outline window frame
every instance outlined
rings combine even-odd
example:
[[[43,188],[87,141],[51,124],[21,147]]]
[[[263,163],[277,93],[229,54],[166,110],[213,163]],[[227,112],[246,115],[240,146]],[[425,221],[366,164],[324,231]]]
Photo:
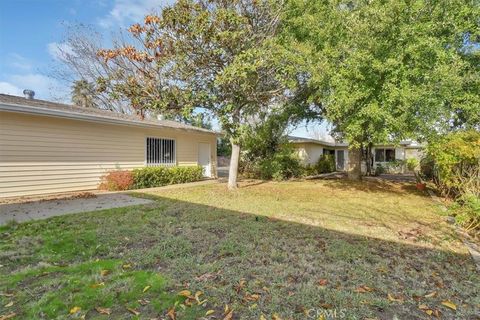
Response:
[[[375,163],[384,163],[395,162],[396,160],[396,149],[394,148],[375,148]],[[393,154],[393,159],[389,160],[387,160],[387,150],[391,150]],[[377,152],[379,151],[381,150],[383,156],[383,160],[381,161],[377,160]]]
[[[177,141],[175,138],[159,136],[145,136],[144,145],[145,151],[145,155],[144,165],[147,167],[168,166],[177,166]],[[173,141],[173,162],[163,163],[149,163],[149,159],[148,154],[149,150],[148,147],[148,143],[149,139],[156,139],[162,141],[162,140],[166,140]]]

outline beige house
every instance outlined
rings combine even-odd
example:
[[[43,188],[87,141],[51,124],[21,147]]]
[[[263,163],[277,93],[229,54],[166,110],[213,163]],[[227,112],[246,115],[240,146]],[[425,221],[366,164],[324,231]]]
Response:
[[[349,155],[348,144],[344,143],[329,142],[315,139],[303,138],[290,136],[289,140],[297,150],[300,157],[305,165],[312,165],[316,163],[322,154],[331,154],[335,159],[336,166],[338,171],[345,171],[348,167]],[[402,141],[397,145],[375,145],[372,149],[372,166],[374,169],[378,166],[382,166],[388,171],[395,173],[406,172],[405,166],[401,164],[405,159],[414,158],[420,160],[422,154],[423,146],[413,141]],[[362,171],[366,171],[366,166],[364,162],[362,164]]]
[[[127,170],[147,166],[202,166],[206,177],[216,177],[216,132],[166,120],[143,120],[137,117],[91,108],[85,108],[39,100],[0,94],[0,197],[10,197],[96,189],[105,173],[112,170],[123,169]]]

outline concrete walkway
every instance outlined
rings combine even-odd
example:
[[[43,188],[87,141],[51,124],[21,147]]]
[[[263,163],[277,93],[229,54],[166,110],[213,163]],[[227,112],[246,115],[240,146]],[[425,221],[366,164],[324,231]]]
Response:
[[[146,204],[153,202],[152,200],[144,199],[131,196],[126,194],[118,193],[111,193],[107,194],[99,194],[93,197],[70,199],[58,199],[28,202],[24,203],[20,203],[0,204],[0,225],[3,225],[12,220],[19,222],[40,219],[45,219],[49,217],[84,212],[94,211],[135,205]]]

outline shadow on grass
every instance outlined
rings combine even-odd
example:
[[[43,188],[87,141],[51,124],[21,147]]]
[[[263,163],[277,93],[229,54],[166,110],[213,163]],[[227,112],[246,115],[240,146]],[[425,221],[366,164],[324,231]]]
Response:
[[[150,195],[141,196],[156,200],[154,204],[86,213],[3,227],[0,231],[1,260],[4,266],[1,270],[0,292],[13,292],[15,303],[12,308],[18,315],[35,314],[39,319],[44,318],[32,308],[39,308],[37,301],[48,304],[49,300],[41,299],[46,295],[56,300],[69,296],[70,292],[58,288],[75,290],[68,278],[52,286],[42,281],[40,289],[27,279],[12,286],[4,279],[21,274],[24,267],[41,270],[39,263],[70,265],[114,259],[133,265],[133,270],[156,272],[167,278],[171,293],[185,289],[203,292],[208,301],[204,308],[215,310],[214,317],[223,318],[225,303],[234,311],[234,319],[259,319],[262,313],[268,318],[277,313],[282,319],[317,319],[323,315],[327,319],[334,319],[333,314],[346,319],[360,319],[375,317],[379,319],[405,318],[412,319],[430,318],[424,311],[441,312],[445,318],[474,318],[479,302],[478,296],[480,279],[469,256],[440,248],[432,249],[414,243],[396,242],[334,231],[323,228],[199,204]],[[117,299],[114,293],[109,306],[118,318],[129,317],[124,305],[136,302],[142,294],[143,283],[133,291],[128,288],[132,301]],[[92,294],[84,304],[90,316],[97,316],[94,310],[102,300],[101,296]],[[136,304],[142,317],[165,316],[166,310],[160,312],[154,308]],[[457,305],[457,311],[450,310],[440,303],[447,299]],[[71,255],[78,249],[71,241],[82,245],[83,254]],[[68,234],[69,246],[61,246],[63,233]],[[9,298],[0,295],[1,305],[7,305]],[[191,319],[182,314],[179,306],[178,319]],[[122,290],[122,284],[109,284],[110,287]],[[34,272],[34,278],[41,276],[41,272]],[[91,243],[92,231],[97,240]],[[57,239],[52,239],[51,234],[57,234]]]

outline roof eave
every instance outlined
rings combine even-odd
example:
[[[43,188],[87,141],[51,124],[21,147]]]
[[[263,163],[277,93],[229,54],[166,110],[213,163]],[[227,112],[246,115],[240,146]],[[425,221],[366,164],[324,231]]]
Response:
[[[102,123],[114,124],[119,125],[152,128],[166,128],[184,131],[189,131],[202,133],[219,135],[219,132],[198,128],[182,128],[158,124],[148,123],[134,120],[118,119],[108,117],[64,111],[38,107],[32,107],[23,105],[0,103],[0,111],[15,112],[19,113],[41,115],[54,117]]]

